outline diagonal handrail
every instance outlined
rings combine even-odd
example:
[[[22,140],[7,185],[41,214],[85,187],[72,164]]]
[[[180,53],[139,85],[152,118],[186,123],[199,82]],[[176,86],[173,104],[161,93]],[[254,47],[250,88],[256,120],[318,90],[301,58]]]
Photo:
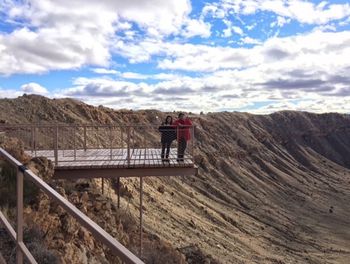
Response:
[[[23,263],[23,254],[30,263],[36,263],[29,251],[23,243],[23,181],[24,177],[32,181],[40,190],[44,191],[47,195],[61,206],[83,226],[94,235],[93,236],[108,247],[114,254],[121,258],[124,262],[129,263],[142,264],[142,261],[109,234],[96,223],[83,213],[35,174],[30,170],[23,166],[23,164],[18,161],[2,148],[0,148],[0,156],[6,160],[17,169],[17,226],[16,243],[17,263]],[[0,211],[0,219],[3,223],[10,234],[12,238],[14,234],[7,221],[4,222],[4,216]]]

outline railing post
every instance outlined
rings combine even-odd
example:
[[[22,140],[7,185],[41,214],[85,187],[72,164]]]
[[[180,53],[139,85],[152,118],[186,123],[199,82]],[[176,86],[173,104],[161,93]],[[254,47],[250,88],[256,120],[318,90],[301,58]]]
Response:
[[[36,157],[37,142],[37,129],[34,125],[34,153]]]
[[[84,151],[88,150],[87,149],[87,143],[86,145],[87,141],[87,133],[86,126],[85,124],[83,128],[84,130],[84,137],[83,135],[84,139]]]
[[[74,161],[76,161],[76,126],[74,126],[73,129],[73,140],[74,154]]]
[[[23,254],[21,250],[20,245],[23,241],[23,180],[24,176],[22,172],[17,168],[17,228],[16,233],[17,231],[16,244],[16,263],[19,264],[23,264]]]
[[[127,128],[127,165],[130,166],[130,131],[131,127],[129,125]]]
[[[121,147],[122,153],[120,154],[124,155],[123,149],[124,151],[124,144],[123,139],[124,141],[123,131],[123,127],[119,126],[121,133],[121,144],[120,149]]]
[[[31,147],[32,152],[34,152],[34,148],[35,136],[34,138],[35,133],[34,132],[35,128],[33,125],[31,128]]]
[[[117,177],[117,184],[118,198],[118,202],[117,205],[118,203],[118,208],[120,208],[120,177]]]
[[[141,175],[140,180],[140,242],[139,257],[142,258],[142,254],[143,236],[142,230],[143,228],[143,196],[143,178]]]
[[[113,146],[112,131],[112,126],[110,126],[109,129],[110,145],[110,160],[114,159],[113,158]]]
[[[135,130],[136,127],[133,127],[132,136],[132,140],[133,148],[132,152],[134,152],[135,144],[135,132],[136,128]]]
[[[191,157],[193,164],[194,162],[194,153],[195,141],[194,132],[195,126],[192,125],[191,128],[191,140],[192,138],[191,143],[191,148],[192,146],[191,151],[191,156],[193,157]]]
[[[98,240],[108,247],[112,253],[121,258],[124,263],[128,263],[143,264],[143,262],[121,244],[114,238],[104,230],[100,226],[53,189],[43,180],[25,167],[8,153],[0,147],[0,157],[4,157],[11,164],[16,167],[16,186],[17,206],[16,210],[17,214],[17,219],[16,232],[12,227],[0,210],[0,222],[5,225],[6,230],[9,232],[11,239],[15,240],[16,248],[16,264],[23,264],[24,256],[26,257],[29,263],[38,264],[26,246],[23,241],[23,198],[24,200],[23,193],[24,177],[30,180],[42,191],[51,198],[59,205],[70,215],[73,217],[84,227]]]
[[[57,167],[58,163],[58,125],[56,125],[55,130],[54,136],[55,134],[54,143],[54,154],[55,164]]]

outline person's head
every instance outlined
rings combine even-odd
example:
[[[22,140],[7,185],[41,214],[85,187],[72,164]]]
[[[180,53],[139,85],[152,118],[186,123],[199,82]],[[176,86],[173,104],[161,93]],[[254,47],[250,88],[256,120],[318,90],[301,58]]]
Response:
[[[185,118],[185,114],[183,113],[179,113],[178,117],[180,120],[184,120]]]
[[[171,116],[168,115],[165,120],[165,123],[168,124],[172,124],[172,120],[173,121]]]

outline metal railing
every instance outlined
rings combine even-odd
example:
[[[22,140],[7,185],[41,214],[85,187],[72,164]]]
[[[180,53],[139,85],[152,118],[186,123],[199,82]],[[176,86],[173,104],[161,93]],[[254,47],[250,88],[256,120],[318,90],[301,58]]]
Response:
[[[92,233],[93,237],[97,239],[110,249],[112,253],[121,258],[126,263],[144,263],[126,248],[104,230],[97,224],[84,214],[71,203],[58,193],[40,178],[9,154],[4,149],[0,148],[0,156],[14,167],[16,168],[17,182],[17,219],[16,232],[13,228],[2,212],[0,210],[0,223],[2,223],[12,239],[16,242],[16,260],[18,264],[23,264],[23,256],[32,264],[37,262],[24,244],[23,239],[23,188],[24,176],[32,182],[41,190],[62,207],[83,226]]]
[[[161,160],[162,142],[161,143],[162,133],[170,134],[174,132],[175,136],[171,144],[171,150],[168,158],[170,162],[177,162],[179,152],[184,145],[180,138],[186,135],[186,146],[183,159],[189,163],[193,163],[194,147],[194,128],[193,126],[164,129],[159,132],[159,126],[129,125],[125,126],[115,125],[60,125],[56,124],[38,125],[29,124],[27,125],[1,125],[0,130],[9,135],[20,139],[24,144],[25,149],[32,152],[35,157],[39,151],[47,150],[46,156],[52,158],[56,165],[60,162],[83,161],[89,161],[91,157],[95,161],[126,161],[128,165],[139,160],[149,162]]]

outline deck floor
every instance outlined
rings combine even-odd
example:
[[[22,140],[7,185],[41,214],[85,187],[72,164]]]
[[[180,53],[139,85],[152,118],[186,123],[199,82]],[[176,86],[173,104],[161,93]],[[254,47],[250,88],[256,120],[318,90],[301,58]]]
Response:
[[[192,158],[188,155],[185,155],[183,162],[177,162],[177,148],[172,148],[169,156],[170,162],[162,162],[161,157],[161,149],[148,148],[146,149],[130,149],[130,160],[127,159],[127,149],[92,149],[82,150],[84,149],[76,150],[58,150],[58,163],[56,167],[58,169],[71,169],[94,168],[149,168],[184,167],[192,167],[194,166]],[[27,154],[37,157],[42,156],[54,161],[54,150],[37,150],[35,151],[26,151]]]

